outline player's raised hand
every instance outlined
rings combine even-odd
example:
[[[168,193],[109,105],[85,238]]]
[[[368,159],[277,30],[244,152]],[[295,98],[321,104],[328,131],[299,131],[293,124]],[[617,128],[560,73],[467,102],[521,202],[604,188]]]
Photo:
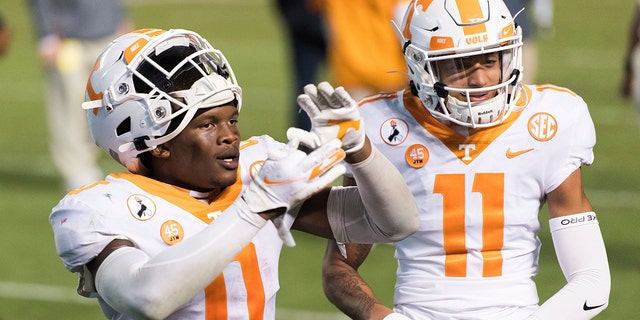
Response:
[[[329,141],[308,154],[298,150],[299,140],[293,139],[283,148],[269,151],[268,158],[263,165],[245,192],[242,197],[254,213],[259,213],[276,209],[283,208],[287,210],[291,207],[303,201],[325,187],[346,172],[344,167],[340,162],[345,157],[345,153],[341,148],[341,143],[337,138]],[[285,245],[291,247],[295,246],[295,242],[290,232],[289,227],[284,225],[283,215],[279,215],[271,219]]]
[[[280,208],[287,209],[305,200],[315,193],[322,189],[339,177],[345,172],[345,166],[339,163],[345,156],[345,152],[341,148],[341,142],[337,139],[331,139],[308,154],[297,149],[299,141],[293,140],[279,149],[269,151],[268,158],[264,163],[254,179],[242,196],[253,212],[258,213]]]
[[[347,92],[343,87],[334,88],[327,82],[322,82],[317,86],[310,84],[304,87],[304,93],[298,96],[297,101],[301,108],[309,115],[312,125],[311,131],[315,136],[306,134],[306,131],[296,128],[291,128],[287,131],[287,135],[290,139],[294,137],[300,138],[301,143],[313,149],[329,140],[337,138],[341,140],[343,148],[348,155],[356,152],[362,148],[365,142],[364,124],[358,110],[358,106],[356,102]]]

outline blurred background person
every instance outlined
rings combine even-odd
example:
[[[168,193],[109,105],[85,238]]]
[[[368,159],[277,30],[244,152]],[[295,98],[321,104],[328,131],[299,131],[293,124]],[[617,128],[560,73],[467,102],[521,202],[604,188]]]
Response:
[[[391,20],[395,20],[397,24],[403,18],[397,14],[403,14],[409,2],[404,0],[318,0],[327,26],[327,46],[329,71],[332,83],[338,86],[342,86],[357,100],[369,95],[384,91],[394,91],[403,88],[407,83],[406,67],[401,50],[398,49],[399,38],[391,24]]]
[[[299,94],[303,93],[304,86],[308,84],[317,82],[319,74],[326,62],[326,45],[323,20],[318,11],[318,5],[317,0],[276,0],[277,9],[288,37],[289,51],[289,55],[293,59],[292,70],[295,86],[291,100],[294,113],[294,126],[307,130],[310,130],[311,124],[308,115],[299,108],[296,99]]]
[[[636,111],[640,114],[640,45],[639,47],[640,39],[639,33],[640,31],[640,1],[636,1],[635,9],[632,16],[630,27],[628,30],[628,45],[624,60],[624,66],[621,85],[621,94],[623,98],[630,99]]]
[[[400,90],[406,83],[406,68],[401,51],[397,49],[398,38],[391,24],[391,20],[401,21],[409,0],[277,0],[276,4],[288,35],[289,50],[293,59],[293,70],[295,86],[293,110],[295,115],[295,127],[310,129],[309,117],[301,111],[294,99],[303,91],[304,85],[321,80],[329,80],[337,86],[342,86],[357,100],[369,95],[384,91]],[[323,67],[327,68],[325,76]]]
[[[97,162],[99,150],[93,143],[87,127],[84,113],[81,107],[86,80],[96,58],[104,47],[116,36],[132,28],[121,0],[29,0],[28,4],[38,37],[38,52],[46,75],[44,95],[50,138],[50,151],[53,161],[64,180],[64,187],[69,191],[85,184],[94,182],[102,178],[103,174]]]
[[[5,21],[4,17],[1,13],[0,16],[0,57],[5,55],[8,50],[11,40],[11,30]]]
[[[512,15],[515,17],[515,21],[522,29],[522,34],[524,45],[522,50],[523,64],[524,69],[523,78],[523,83],[528,84],[536,83],[538,63],[538,47],[536,39],[538,36],[553,37],[553,4],[552,0],[506,0],[504,1]]]

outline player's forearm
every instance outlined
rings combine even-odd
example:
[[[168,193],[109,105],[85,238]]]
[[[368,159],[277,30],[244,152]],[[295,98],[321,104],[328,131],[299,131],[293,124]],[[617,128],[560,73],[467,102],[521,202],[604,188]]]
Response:
[[[372,319],[372,312],[376,309],[383,308],[391,312],[388,308],[382,305],[375,296],[372,290],[356,271],[349,267],[342,267],[338,264],[333,264],[323,269],[323,286],[324,292],[329,301],[345,314],[353,319],[361,319],[365,320]]]
[[[365,141],[362,147],[357,151],[353,153],[347,155],[345,159],[346,162],[352,164],[361,162],[369,158],[373,150],[373,146],[367,136],[365,136]]]
[[[323,283],[325,294],[331,303],[332,303],[341,311],[352,319],[370,319],[371,312],[377,300],[368,295],[364,289],[366,284],[357,279],[353,279],[347,274],[338,271],[327,273]]]
[[[370,154],[365,160],[351,165],[352,172],[358,186],[358,190],[374,232],[380,236],[386,238],[388,242],[395,242],[403,239],[414,233],[419,228],[419,216],[418,209],[412,194],[402,176],[388,159],[372,146]],[[346,212],[348,216],[353,212]],[[353,242],[363,242],[357,240]]]
[[[530,319],[563,319],[590,319],[594,317],[607,307],[610,289],[610,275],[605,247],[597,221],[593,212],[587,212],[566,216],[558,217],[550,220],[551,229],[555,250],[562,270],[568,282],[560,291],[543,303]]]
[[[350,244],[343,246],[344,252],[343,254],[336,242],[332,240],[328,241],[323,262],[323,288],[326,296],[338,309],[353,319],[382,319],[393,311],[385,306],[378,300],[373,291],[365,281],[358,273],[359,266],[364,262],[370,251],[372,246],[364,244]]]
[[[150,319],[160,319],[166,317],[186,303],[208,284],[212,282],[230,262],[253,238],[266,223],[263,218],[249,210],[242,200],[238,200],[212,223],[200,232],[185,240],[166,249],[153,257],[149,257],[141,250],[131,247],[116,250],[107,257],[97,271],[96,286],[99,293],[113,308],[134,318]]]

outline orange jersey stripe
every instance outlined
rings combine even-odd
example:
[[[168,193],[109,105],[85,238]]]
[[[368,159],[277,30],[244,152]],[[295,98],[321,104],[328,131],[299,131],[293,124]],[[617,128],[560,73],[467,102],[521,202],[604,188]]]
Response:
[[[480,174],[479,172],[474,180],[472,191],[482,194],[482,208],[483,218],[482,237],[483,277],[502,276],[502,269],[503,257],[501,252],[504,242],[504,178],[503,174],[495,173],[488,173]]]
[[[499,136],[513,124],[520,114],[520,112],[512,112],[508,118],[504,120],[501,124],[497,125],[490,130],[469,129],[469,137],[465,136],[455,131],[435,118],[428,112],[424,112],[425,109],[420,101],[408,91],[405,91],[404,102],[405,107],[413,116],[426,130],[439,139],[465,164],[469,164]],[[476,149],[469,149],[461,148],[462,145],[474,145]]]
[[[262,320],[264,315],[264,311],[266,300],[255,245],[251,242],[233,261],[240,264],[247,295],[247,303],[249,320]],[[226,320],[229,314],[227,300],[227,291],[224,274],[220,274],[205,290],[206,316],[206,320]]]
[[[464,187],[464,175],[454,174],[456,175],[441,174],[436,176],[433,192],[437,194],[442,194],[443,202],[443,210],[446,214],[443,218],[443,230],[444,250],[446,254],[445,269],[445,275],[455,277],[466,277],[467,251],[465,231],[465,205],[464,190],[458,190],[461,186]]]

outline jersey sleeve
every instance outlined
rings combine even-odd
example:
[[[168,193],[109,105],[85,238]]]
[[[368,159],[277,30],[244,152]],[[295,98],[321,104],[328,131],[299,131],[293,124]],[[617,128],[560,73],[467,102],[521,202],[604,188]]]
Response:
[[[593,151],[596,141],[596,135],[595,128],[586,104],[580,96],[573,96],[570,100],[558,99],[558,106],[565,109],[560,115],[560,119],[564,120],[560,125],[568,127],[558,134],[562,134],[560,147],[564,150],[558,154],[563,158],[556,158],[557,164],[554,170],[549,171],[547,178],[549,182],[546,194],[552,191],[556,188],[574,171],[584,165],[591,165],[594,160],[594,155]]]
[[[67,195],[52,211],[49,220],[54,232],[55,243],[57,252],[67,269],[73,272],[79,272],[85,264],[89,262],[101,252],[107,244],[116,239],[125,237],[114,234],[110,234],[104,226],[101,213],[92,206],[80,200],[77,195]]]

